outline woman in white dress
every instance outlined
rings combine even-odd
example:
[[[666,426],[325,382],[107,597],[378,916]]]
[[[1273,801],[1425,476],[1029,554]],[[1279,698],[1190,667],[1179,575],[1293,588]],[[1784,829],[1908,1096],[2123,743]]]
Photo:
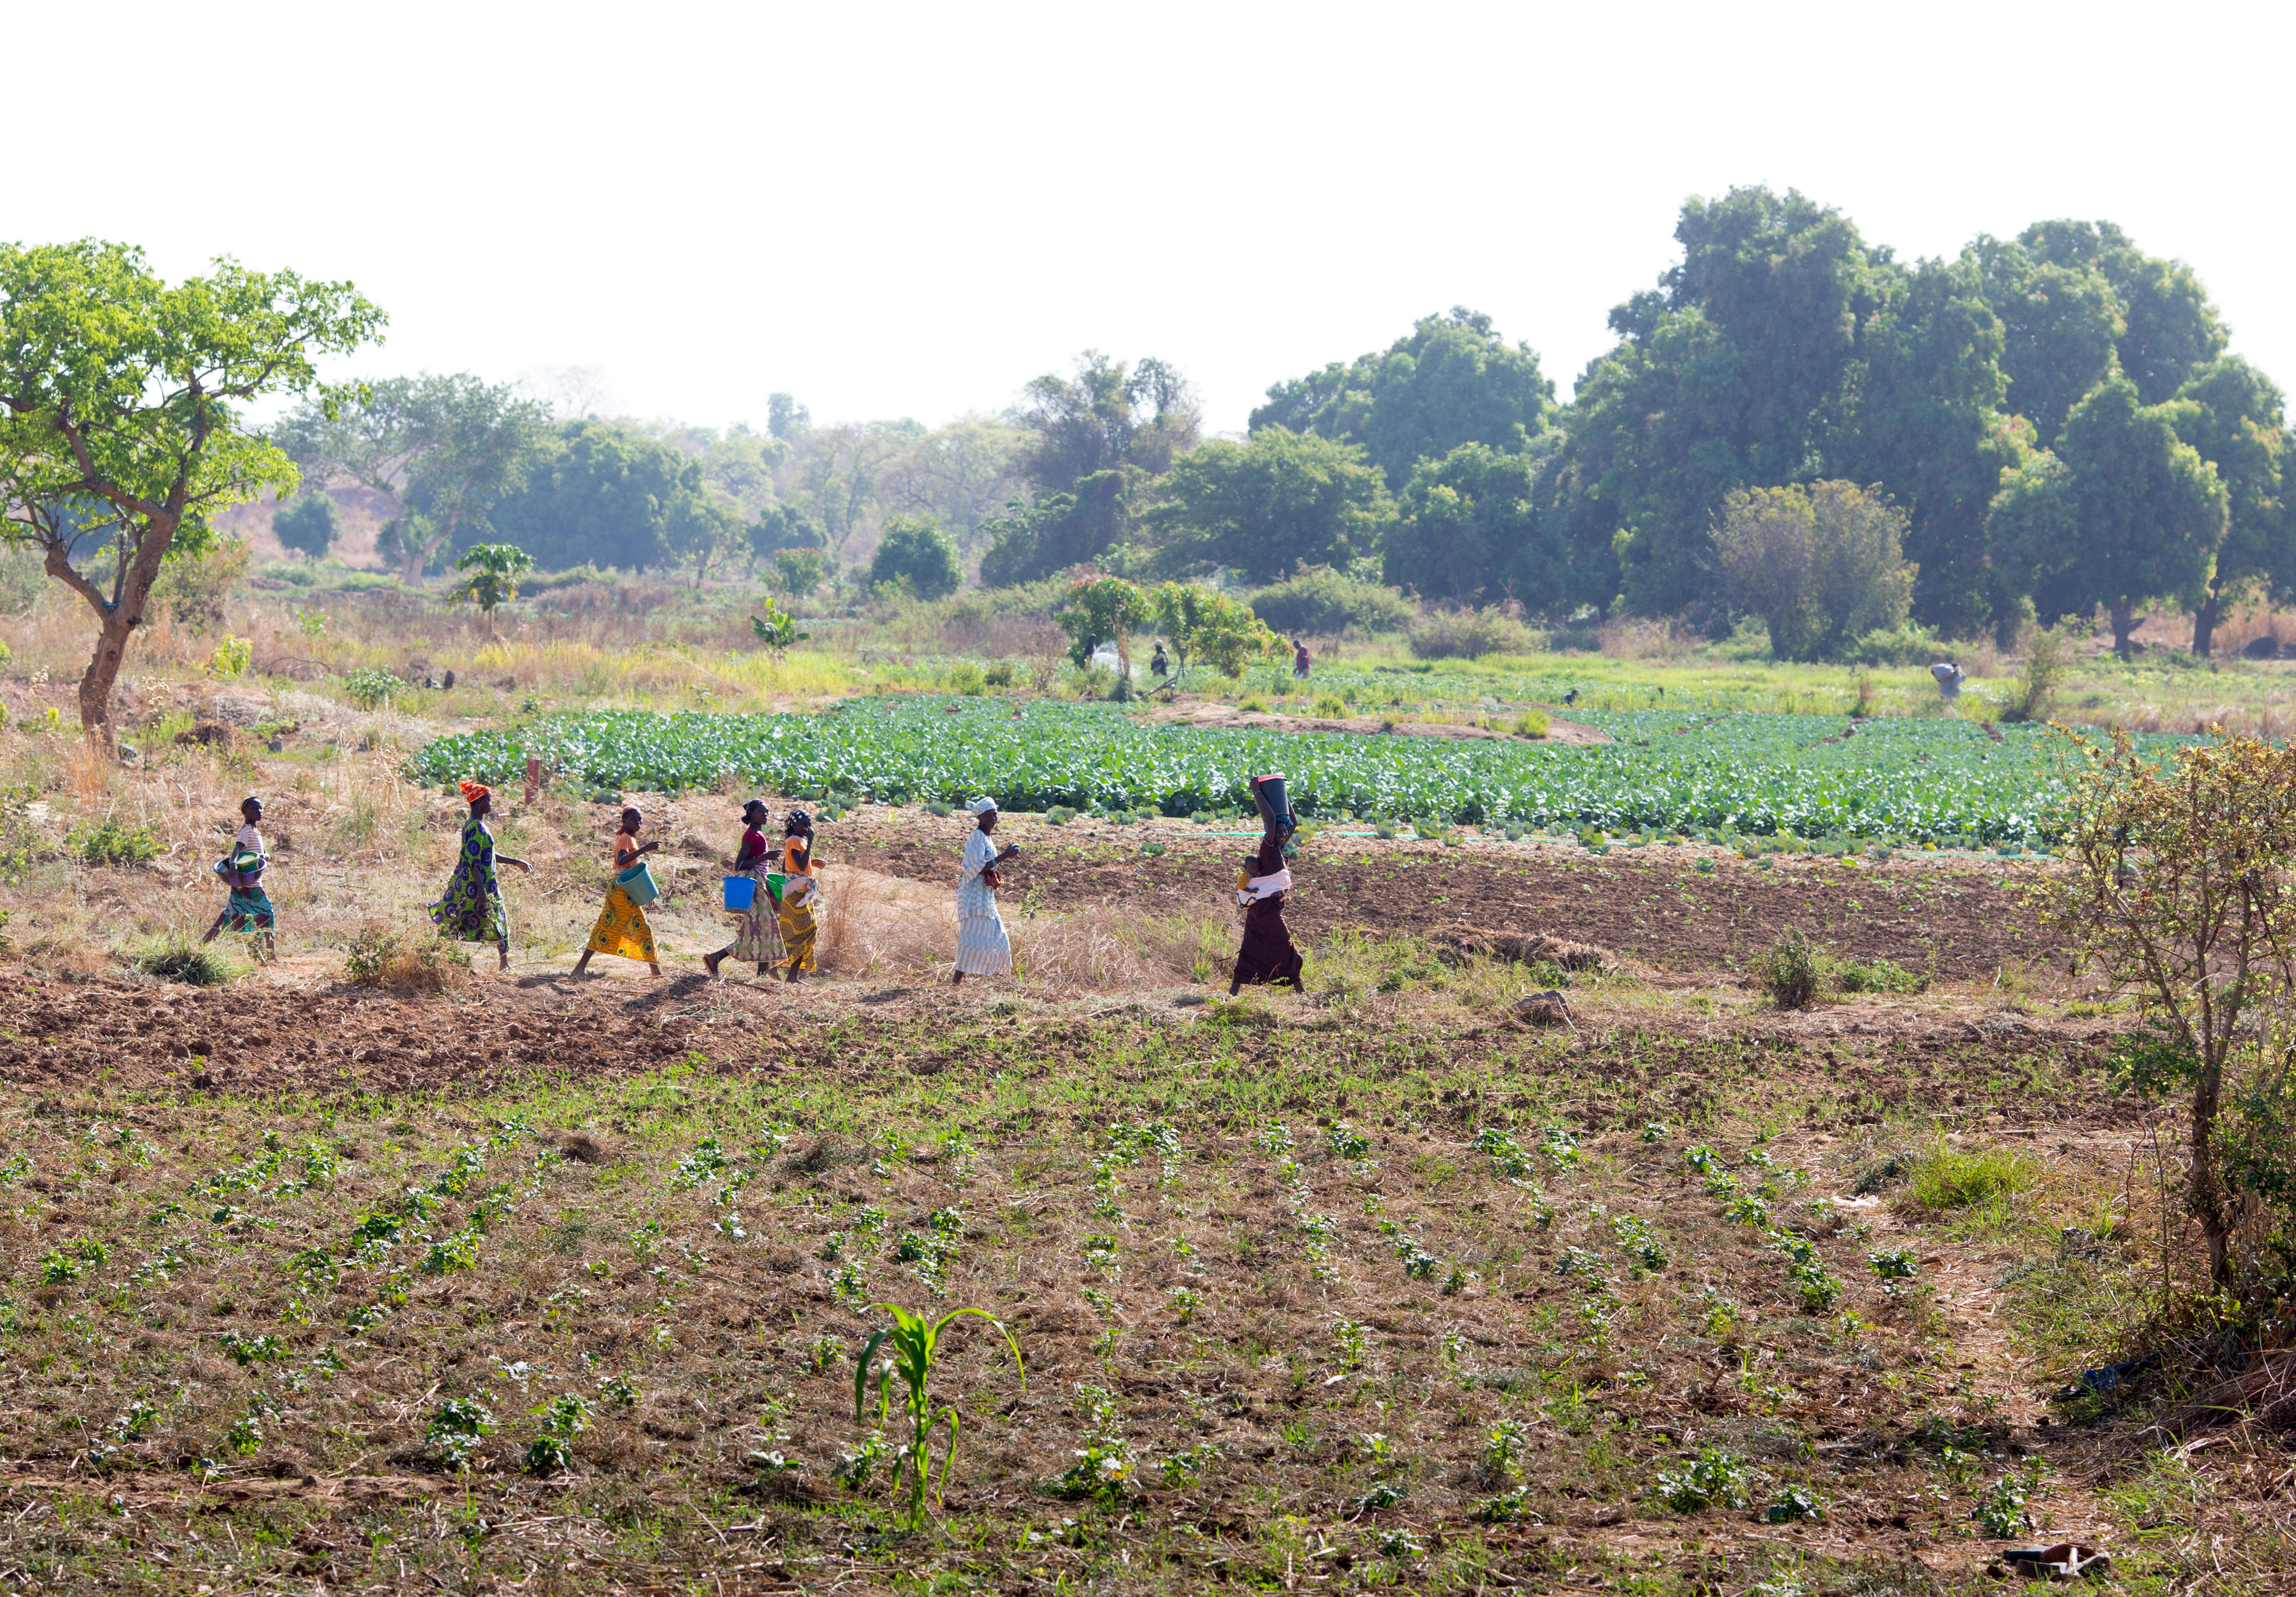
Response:
[[[966,975],[1009,975],[1012,971],[1011,942],[996,905],[996,864],[1021,853],[1018,844],[998,850],[990,839],[999,817],[993,800],[981,796],[967,805],[976,822],[976,830],[968,838],[963,857],[957,904],[958,938],[952,986],[961,984]]]

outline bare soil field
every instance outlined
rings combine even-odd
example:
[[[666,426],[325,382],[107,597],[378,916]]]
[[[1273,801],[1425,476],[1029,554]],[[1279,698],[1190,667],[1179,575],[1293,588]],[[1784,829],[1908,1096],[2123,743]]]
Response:
[[[1320,838],[1297,867],[1309,990],[1225,999],[1229,888],[1244,841],[1184,826],[1011,825],[1027,850],[1004,896],[1023,961],[1020,980],[942,986],[956,821],[869,808],[824,827],[826,968],[805,986],[698,974],[731,805],[709,795],[644,803],[665,850],[664,980],[619,961],[576,983],[563,938],[410,995],[352,983],[285,918],[282,963],[209,989],[20,955],[0,1011],[0,1577],[27,1590],[1204,1591],[1935,1592],[1989,1586],[2004,1548],[2072,1538],[2109,1547],[2128,1590],[2265,1591],[2287,1583],[2273,1437],[2243,1424],[2146,1446],[2145,1404],[2081,1391],[2081,1372],[2118,1359],[2164,1235],[2154,1113],[2115,1090],[2109,1056],[2128,1016],[2066,974],[2023,921],[2011,865],[1808,860],[1762,870],[1715,852]],[[854,1408],[854,1359],[888,1299],[934,1313],[980,1306],[1012,1330],[1026,1373],[979,1321],[953,1325],[931,1392],[963,1417],[955,1467],[915,1528],[890,1490],[901,1427]],[[603,810],[553,801],[504,816],[538,873],[507,879],[515,919],[575,925],[595,897]],[[1787,925],[1930,985],[1772,1009],[1749,969]],[[1443,950],[1460,926],[1603,945],[1609,969],[1570,973]],[[438,875],[454,811],[417,798],[393,869]],[[149,871],[87,872],[78,890],[122,907],[189,888]],[[308,854],[330,824],[316,800],[279,822]],[[1568,1018],[1539,1025],[1521,1001],[1559,979]]]

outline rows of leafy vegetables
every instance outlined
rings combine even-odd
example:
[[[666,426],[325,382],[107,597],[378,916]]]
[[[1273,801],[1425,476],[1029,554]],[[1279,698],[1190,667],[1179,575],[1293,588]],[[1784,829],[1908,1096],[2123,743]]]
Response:
[[[413,758],[410,774],[425,782],[516,779],[529,755],[589,790],[686,790],[731,782],[779,792],[906,803],[988,795],[1010,811],[1065,807],[1153,810],[1175,816],[1249,806],[1248,775],[1282,769],[1300,813],[1514,824],[1544,830],[1725,829],[1752,833],[2039,841],[2051,836],[2050,809],[2062,791],[2063,753],[2039,727],[2003,727],[1997,741],[1977,724],[1942,718],[1877,718],[1849,726],[1841,717],[1736,713],[1688,717],[1660,712],[1589,712],[1578,717],[1614,739],[1606,745],[1221,730],[1157,725],[1108,706],[895,697],[851,700],[821,714],[746,715],[619,711],[567,713],[437,741]]]

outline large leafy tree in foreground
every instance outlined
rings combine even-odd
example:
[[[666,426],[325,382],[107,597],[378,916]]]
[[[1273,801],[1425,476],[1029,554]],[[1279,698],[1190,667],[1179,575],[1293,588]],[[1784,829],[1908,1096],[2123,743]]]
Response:
[[[241,426],[238,406],[269,394],[318,394],[324,405],[342,398],[318,382],[317,357],[347,353],[378,337],[386,317],[349,283],[309,281],[291,271],[261,274],[221,258],[209,275],[167,285],[134,246],[88,240],[52,247],[0,244],[0,508],[10,537],[41,548],[48,574],[80,595],[96,617],[97,642],[78,693],[83,726],[109,741],[113,687],[164,560],[204,546],[210,511],[296,485],[296,465],[281,448]],[[99,578],[88,560],[109,545],[109,574]]]

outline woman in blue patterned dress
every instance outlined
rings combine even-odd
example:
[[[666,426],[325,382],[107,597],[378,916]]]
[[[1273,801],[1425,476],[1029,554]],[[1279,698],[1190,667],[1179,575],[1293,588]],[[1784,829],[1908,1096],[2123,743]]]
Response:
[[[465,781],[458,784],[470,809],[462,831],[460,856],[443,897],[428,910],[443,938],[463,941],[496,943],[502,970],[508,970],[507,921],[496,872],[497,863],[512,865],[525,872],[530,869],[524,861],[497,855],[486,820],[491,810],[491,790],[485,785]]]

